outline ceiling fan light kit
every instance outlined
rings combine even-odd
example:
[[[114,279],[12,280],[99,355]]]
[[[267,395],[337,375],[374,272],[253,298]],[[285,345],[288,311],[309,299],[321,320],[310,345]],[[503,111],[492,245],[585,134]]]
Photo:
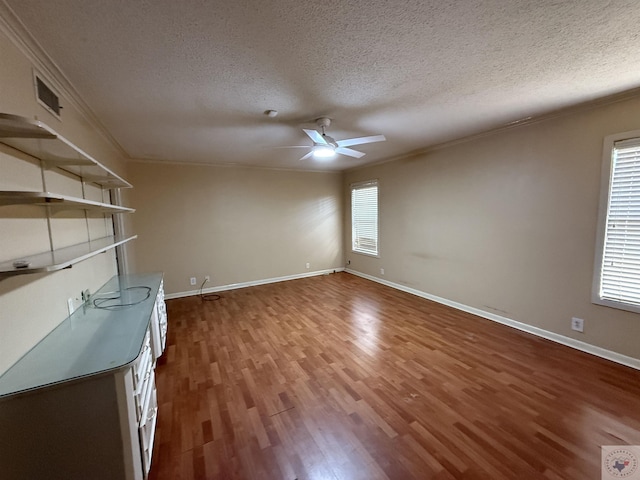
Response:
[[[369,143],[385,141],[384,135],[378,135],[340,140],[337,141],[330,136],[326,134],[325,129],[331,125],[331,119],[327,117],[321,117],[316,120],[317,127],[322,131],[303,129],[306,135],[312,140],[313,144],[310,148],[310,152],[299,159],[304,160],[312,156],[319,159],[325,159],[332,158],[337,154],[348,156],[355,158],[361,158],[365,153],[347,147]]]
[[[317,144],[313,146],[313,156],[316,158],[330,158],[335,157],[336,153],[335,147],[329,144],[323,145]]]

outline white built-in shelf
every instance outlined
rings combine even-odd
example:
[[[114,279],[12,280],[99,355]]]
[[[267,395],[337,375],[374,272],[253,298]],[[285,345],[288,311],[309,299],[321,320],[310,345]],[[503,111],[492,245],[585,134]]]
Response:
[[[64,269],[89,258],[114,248],[138,237],[136,235],[120,238],[112,236],[102,238],[83,243],[35,255],[27,256],[11,261],[0,263],[0,280],[16,275],[27,274],[51,272]],[[24,268],[16,268],[13,263],[17,260],[24,262],[29,265]]]
[[[0,142],[40,160],[42,169],[49,168],[58,168],[78,176],[84,182],[92,182],[107,189],[127,187],[131,185],[60,135],[42,122],[14,115],[0,113]],[[126,237],[118,237],[110,236],[71,246],[0,263],[0,280],[16,275],[51,272],[67,268],[75,264],[123,244],[138,237],[135,235]],[[66,210],[83,210],[87,212],[98,212],[107,214],[132,213],[134,209],[86,199],[67,196],[48,192],[18,191],[0,191],[0,206],[23,205],[47,206],[46,213],[48,223],[53,213]],[[49,225],[49,242],[54,244]],[[43,191],[46,189],[43,174]]]
[[[19,205],[28,205],[47,206],[52,208],[56,211],[71,210],[84,210],[110,214],[121,213],[134,213],[135,209],[104,203],[46,192],[18,191],[0,191],[0,206]]]
[[[132,185],[98,162],[79,148],[58,134],[44,123],[15,115],[0,113],[0,142],[43,161],[48,168],[56,167],[80,177],[85,181],[95,183],[105,188],[130,188]]]

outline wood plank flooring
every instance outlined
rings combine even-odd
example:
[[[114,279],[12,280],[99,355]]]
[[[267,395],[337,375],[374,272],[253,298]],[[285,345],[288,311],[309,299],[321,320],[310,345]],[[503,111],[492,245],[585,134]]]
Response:
[[[168,301],[169,323],[168,347],[156,370],[160,408],[150,479],[253,479],[287,480],[534,479],[571,480],[600,479],[600,445],[640,444],[640,372],[345,273],[328,275],[224,292],[219,301],[202,301],[198,296]]]

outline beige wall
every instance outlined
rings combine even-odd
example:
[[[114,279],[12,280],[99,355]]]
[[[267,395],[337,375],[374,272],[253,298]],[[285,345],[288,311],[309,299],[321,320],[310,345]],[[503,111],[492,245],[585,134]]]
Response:
[[[93,292],[116,273],[114,252],[109,252],[80,263],[67,270],[49,274],[22,275],[0,281],[0,374],[4,371],[67,316],[67,298],[80,298],[80,292],[88,287]],[[61,102],[64,107],[61,123],[36,102],[33,84],[33,64],[0,30],[0,112],[38,118],[117,173],[125,176],[124,163],[115,149],[91,127],[90,122],[79,113],[62,94]],[[0,207],[0,263],[49,250],[49,238],[45,211],[39,207]],[[20,190],[43,191],[43,185],[39,162],[0,143],[0,190]],[[53,245],[57,248],[84,242],[90,237],[99,238],[111,233],[111,225],[102,217],[91,217],[86,221],[83,213],[76,212],[56,216],[51,223]],[[54,169],[45,171],[46,190],[82,198],[82,191],[77,178]],[[102,192],[98,187],[87,186],[86,197],[95,200],[102,201]]]
[[[345,231],[350,232],[349,183],[379,178],[380,224],[380,258],[373,258],[351,252],[350,234],[345,235],[345,256],[354,270],[581,341],[625,355],[640,359],[640,316],[590,303],[600,186],[603,138],[613,133],[640,129],[640,99],[634,99],[511,130],[431,152],[420,156],[347,172],[344,187],[346,200]],[[570,331],[571,316],[585,318],[585,330],[583,334]]]
[[[342,175],[240,168],[134,163],[126,167],[118,151],[63,97],[63,122],[59,122],[34,101],[32,62],[0,31],[0,112],[39,118],[113,170],[127,178],[136,187],[125,195],[125,204],[138,208],[130,223],[140,238],[132,243],[131,262],[137,271],[164,270],[168,294],[195,290],[187,279],[211,274],[209,288],[342,267],[345,258],[351,260],[351,268],[376,277],[385,268],[383,279],[640,359],[640,320],[637,315],[590,304],[590,298],[600,177],[602,138],[612,133],[640,129],[640,100],[631,100],[485,137],[413,158],[355,171]],[[77,297],[83,288],[96,289],[117,271],[112,251],[53,274],[19,276],[0,282],[0,373],[8,367],[67,316],[66,298]],[[348,184],[372,178],[380,179],[381,258],[371,258],[350,252]],[[48,236],[43,215],[30,207],[0,207],[0,262],[48,249]],[[0,189],[42,189],[38,163],[0,144]],[[95,219],[86,224],[83,217],[71,215],[52,221],[54,245],[69,245],[110,230],[104,221]],[[49,190],[79,196],[77,181],[68,175],[51,170],[45,173]],[[585,334],[571,332],[569,322],[572,315],[585,318]],[[89,188],[88,197],[100,199],[99,189]]]
[[[169,295],[196,290],[207,274],[212,280],[205,288],[217,287],[343,267],[342,232],[342,175],[334,173],[299,172],[236,167],[180,165],[134,162],[129,165],[130,179],[136,188],[131,193],[132,206],[138,209],[133,219],[133,228],[139,236],[133,246],[134,268],[139,271],[165,271],[165,289]],[[198,287],[191,286],[188,279],[193,276],[198,278]]]

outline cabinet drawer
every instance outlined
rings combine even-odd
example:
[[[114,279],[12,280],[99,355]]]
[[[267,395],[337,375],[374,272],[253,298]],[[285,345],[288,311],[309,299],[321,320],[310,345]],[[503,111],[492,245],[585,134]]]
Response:
[[[152,377],[148,384],[149,393],[146,395],[147,399],[143,409],[142,419],[140,421],[139,433],[140,445],[143,463],[145,478],[150,469],[153,450],[153,445],[154,441],[158,410],[157,395],[154,378]]]
[[[149,401],[149,396],[151,392],[149,386],[151,383],[155,384],[155,377],[152,369],[146,381],[143,385],[144,388],[139,392],[136,392],[135,396],[136,418],[138,423],[142,422],[144,418],[145,405],[147,405]]]
[[[151,347],[150,332],[147,331],[140,356],[137,363],[133,366],[134,399],[136,414],[136,419],[139,425],[143,419],[145,404],[149,402],[150,386],[154,381],[154,367],[155,365]]]
[[[154,358],[157,359],[162,355],[166,347],[167,325],[167,320],[166,305],[164,301],[164,291],[161,283],[152,313],[151,321],[152,335],[152,343]]]
[[[150,331],[147,329],[138,359],[133,368],[133,377],[134,387],[137,393],[141,388],[141,384],[144,382],[149,370],[153,368],[153,361],[151,347],[151,338]]]

